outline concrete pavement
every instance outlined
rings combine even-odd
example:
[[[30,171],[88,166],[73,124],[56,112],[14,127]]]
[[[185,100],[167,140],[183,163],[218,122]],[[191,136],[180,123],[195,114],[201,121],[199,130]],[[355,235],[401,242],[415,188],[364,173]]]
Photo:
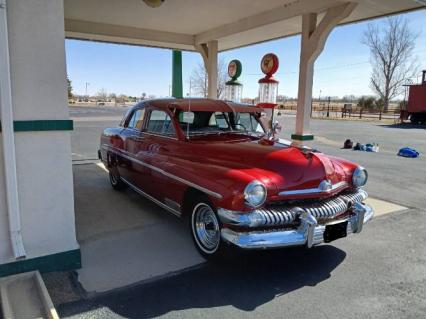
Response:
[[[107,173],[97,165],[88,164],[86,165],[74,165],[74,181],[77,239],[80,245],[82,257],[82,268],[77,271],[78,281],[82,288],[89,294],[103,292],[145,281],[201,264],[204,260],[195,249],[186,224],[181,220],[144,198],[129,189],[121,192],[114,191],[110,185]]]
[[[396,213],[376,218],[358,235],[336,241],[331,245],[321,245],[311,250],[293,249],[248,253],[221,264],[206,264],[201,268],[158,281],[87,300],[61,305],[58,310],[62,318],[269,318],[354,318],[422,318],[426,312],[426,250],[423,245],[426,239],[426,227],[424,222],[425,212],[414,209],[407,212]]]

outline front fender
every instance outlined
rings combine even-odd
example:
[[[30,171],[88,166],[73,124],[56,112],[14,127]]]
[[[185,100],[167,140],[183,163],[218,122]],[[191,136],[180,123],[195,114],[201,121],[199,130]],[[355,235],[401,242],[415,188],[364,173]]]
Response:
[[[165,170],[171,174],[181,179],[188,185],[193,187],[207,194],[212,202],[216,207],[220,207],[232,210],[247,211],[251,209],[244,203],[244,190],[248,183],[256,179],[261,180],[267,188],[269,192],[276,192],[276,187],[267,181],[262,180],[261,176],[256,176],[256,174],[250,173],[240,169],[234,169],[216,165],[193,162],[176,158],[167,160]]]

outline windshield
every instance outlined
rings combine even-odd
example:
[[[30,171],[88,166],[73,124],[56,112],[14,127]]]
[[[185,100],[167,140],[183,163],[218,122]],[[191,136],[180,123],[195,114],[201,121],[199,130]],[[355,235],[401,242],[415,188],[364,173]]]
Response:
[[[210,134],[233,133],[237,133],[253,135],[263,135],[265,132],[256,115],[251,113],[247,113],[239,112],[241,113],[209,112],[200,111],[192,112],[185,112],[181,111],[178,115],[179,124],[184,134],[189,136]]]

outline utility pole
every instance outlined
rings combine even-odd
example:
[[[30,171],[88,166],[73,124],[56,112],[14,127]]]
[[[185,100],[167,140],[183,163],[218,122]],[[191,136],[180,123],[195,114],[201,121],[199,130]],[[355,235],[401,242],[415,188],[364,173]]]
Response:
[[[329,117],[330,106],[330,102],[331,98],[329,95],[328,100],[328,104],[327,113],[327,117]]]
[[[177,50],[173,50],[172,53],[172,93],[171,95],[175,98],[182,98],[183,96],[182,72],[182,52]]]
[[[204,97],[206,98],[208,94],[207,79],[207,71],[205,72],[204,81]]]
[[[91,83],[85,82],[85,83],[85,96],[88,97],[88,85]]]

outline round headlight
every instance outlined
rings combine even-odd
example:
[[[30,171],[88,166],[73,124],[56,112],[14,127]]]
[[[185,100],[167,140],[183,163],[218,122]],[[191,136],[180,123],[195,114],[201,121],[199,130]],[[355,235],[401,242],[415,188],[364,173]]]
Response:
[[[256,181],[253,181],[247,185],[244,191],[244,195],[245,201],[249,206],[254,207],[259,207],[265,202],[267,195],[266,187],[260,182],[255,180]]]
[[[367,182],[368,178],[368,174],[366,170],[362,167],[357,167],[354,171],[353,173],[352,180],[354,186],[356,187],[360,187],[364,186]]]

